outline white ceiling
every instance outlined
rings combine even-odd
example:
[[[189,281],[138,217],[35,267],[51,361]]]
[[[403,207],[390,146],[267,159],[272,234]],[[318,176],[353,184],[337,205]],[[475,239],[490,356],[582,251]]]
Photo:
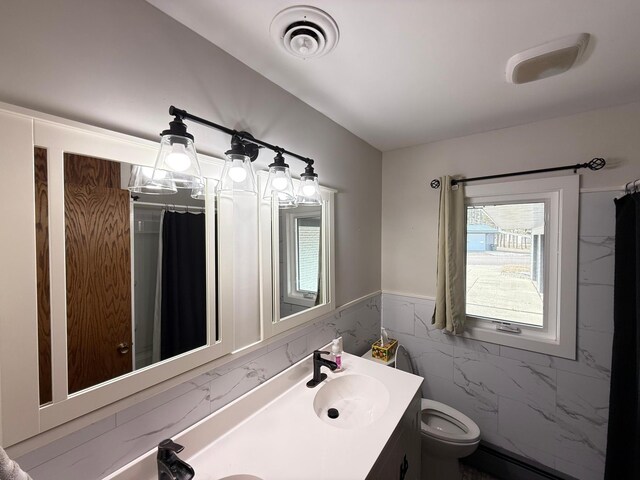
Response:
[[[325,10],[336,20],[340,29],[340,40],[335,50],[322,58],[304,60],[285,54],[271,39],[269,29],[272,18],[285,7],[300,4],[300,0],[146,0],[372,145],[383,151],[565,115],[600,107],[640,100],[640,0],[309,0],[309,4]],[[505,81],[505,63],[515,53],[560,37],[587,31],[592,37],[582,63],[567,73],[524,85],[512,85]]]

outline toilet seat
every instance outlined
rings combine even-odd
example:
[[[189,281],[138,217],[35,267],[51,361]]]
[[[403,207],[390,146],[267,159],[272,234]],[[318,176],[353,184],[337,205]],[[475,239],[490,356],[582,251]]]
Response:
[[[464,414],[445,404],[432,400],[422,399],[421,404],[421,428],[422,434],[430,436],[437,439],[451,443],[466,444],[470,444],[478,442],[480,438],[480,430],[476,423]],[[425,419],[425,416],[431,416],[431,419]]]
[[[457,410],[445,404],[436,401],[422,398],[421,403],[421,432],[423,436],[429,437],[442,444],[446,444],[453,447],[463,447],[472,449],[466,455],[470,454],[476,447],[480,440],[480,430],[478,426],[473,420]],[[409,353],[403,345],[398,345],[395,355],[395,368],[415,375]]]

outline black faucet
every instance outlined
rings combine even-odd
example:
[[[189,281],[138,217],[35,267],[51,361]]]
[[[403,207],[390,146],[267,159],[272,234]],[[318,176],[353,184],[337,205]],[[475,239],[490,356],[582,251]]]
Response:
[[[158,446],[157,460],[158,470],[158,480],[189,480],[195,477],[194,469],[185,462],[179,459],[177,455],[185,448],[169,439],[164,439]]]
[[[320,370],[322,366],[328,367],[333,371],[337,369],[337,364],[330,360],[325,359],[320,356],[323,354],[329,354],[330,352],[317,350],[313,352],[313,378],[306,383],[307,387],[312,388],[316,387],[320,383],[328,377],[325,373],[321,374]]]

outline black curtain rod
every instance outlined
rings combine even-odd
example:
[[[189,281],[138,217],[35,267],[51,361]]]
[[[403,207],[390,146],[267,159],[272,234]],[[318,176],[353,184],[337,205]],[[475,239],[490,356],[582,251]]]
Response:
[[[525,171],[476,177],[459,179],[452,179],[451,184],[452,186],[463,183],[513,176],[517,176],[533,174],[573,169],[575,174],[578,169],[587,168],[594,171],[602,169],[607,164],[604,158],[593,158],[590,162],[579,164]],[[435,189],[439,188],[441,183],[439,179],[435,179],[430,182],[430,186]]]
[[[247,133],[228,128],[213,122],[189,113],[185,110],[179,109],[172,105],[169,110],[169,114],[183,119],[187,119],[218,130],[223,132],[233,137],[237,137],[243,140],[269,149],[277,153],[285,154],[305,162],[309,165],[313,165],[313,159],[299,155],[278,146],[273,145],[258,139]]]

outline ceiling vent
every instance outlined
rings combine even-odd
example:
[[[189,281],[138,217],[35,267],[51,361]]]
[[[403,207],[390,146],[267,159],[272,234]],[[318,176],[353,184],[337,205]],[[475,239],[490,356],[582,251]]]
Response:
[[[339,30],[337,24],[330,15],[320,9],[309,6],[293,6],[283,10],[275,16],[270,26],[271,36],[275,42],[289,54],[302,59],[315,58],[325,55],[333,50],[339,41]]]
[[[590,35],[585,33],[561,38],[527,50],[519,53],[509,59],[506,73],[507,81],[514,84],[521,84],[545,78],[565,72],[577,63],[585,51]]]

